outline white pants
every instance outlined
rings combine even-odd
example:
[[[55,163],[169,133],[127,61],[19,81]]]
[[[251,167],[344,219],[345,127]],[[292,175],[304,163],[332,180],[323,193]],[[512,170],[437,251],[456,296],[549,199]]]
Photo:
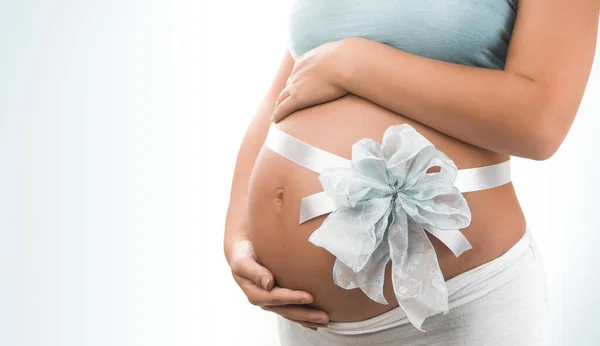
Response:
[[[278,316],[278,329],[282,346],[353,345],[400,345],[481,346],[495,345],[506,346],[533,346],[540,345],[547,326],[548,307],[546,285],[546,274],[543,259],[528,227],[522,239],[500,257],[454,277],[446,281],[449,293],[449,313],[432,316],[425,320],[423,327],[427,332],[418,331],[407,319],[399,307],[367,320],[348,323],[330,323],[329,328],[319,328],[317,332]]]

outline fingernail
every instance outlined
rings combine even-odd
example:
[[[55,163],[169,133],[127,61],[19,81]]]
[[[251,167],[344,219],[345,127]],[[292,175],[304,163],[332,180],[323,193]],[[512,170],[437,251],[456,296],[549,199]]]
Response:
[[[268,288],[269,280],[268,276],[263,276],[261,280],[261,284],[264,289],[267,290]]]
[[[311,303],[312,302],[308,299],[302,299],[300,302],[303,304]]]
[[[318,323],[325,324],[323,323],[328,323],[327,319],[319,318],[318,319],[314,319],[313,322]]]

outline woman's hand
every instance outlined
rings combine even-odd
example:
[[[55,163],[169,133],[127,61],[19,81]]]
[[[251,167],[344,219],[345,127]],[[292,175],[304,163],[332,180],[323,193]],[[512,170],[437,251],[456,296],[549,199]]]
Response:
[[[286,86],[281,92],[278,99],[275,104],[275,109],[271,120],[276,123],[295,111],[304,108],[334,100],[349,93],[338,84],[340,74],[344,61],[344,57],[341,50],[346,48],[345,40],[328,42],[317,47],[307,52],[301,56],[295,61],[293,69],[287,81]]]
[[[235,243],[231,246],[230,253],[230,265],[234,279],[243,291],[251,304],[258,306],[265,310],[279,314],[283,317],[309,328],[314,329],[318,327],[324,327],[329,321],[328,315],[322,311],[310,308],[303,305],[312,303],[313,297],[309,293],[301,291],[295,291],[274,286],[274,278],[271,272],[259,264],[251,242],[248,240],[243,240]]]

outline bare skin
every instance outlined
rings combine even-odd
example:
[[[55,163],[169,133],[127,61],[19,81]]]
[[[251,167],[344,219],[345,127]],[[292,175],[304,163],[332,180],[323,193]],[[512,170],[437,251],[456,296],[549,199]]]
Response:
[[[351,143],[363,137],[379,138],[388,124],[408,122],[454,160],[460,169],[505,161],[510,155],[542,160],[552,156],[564,139],[576,114],[588,78],[595,49],[599,2],[590,0],[565,1],[519,1],[519,10],[505,71],[493,71],[431,60],[360,39],[348,39],[338,43],[334,50],[329,43],[295,63],[287,52],[271,87],[252,122],[242,143],[235,170],[225,232],[224,250],[236,281],[252,303],[309,327],[321,326],[316,320],[356,320],[373,316],[392,307],[369,302],[360,292],[343,290],[330,283],[333,256],[305,242],[308,236],[323,220],[323,216],[298,227],[299,199],[320,190],[315,175],[261,147],[273,116],[283,130],[316,146],[348,158]],[[524,231],[525,221],[511,185],[465,194],[473,215],[472,226],[462,230],[474,247],[457,259],[434,237],[430,238],[436,250],[444,277],[448,279],[499,256],[517,241]],[[332,64],[341,57],[355,56],[344,64]],[[363,126],[365,113],[373,126]],[[394,301],[388,284],[385,296]],[[370,54],[360,54],[368,44]],[[337,134],[333,141],[330,134],[335,128]],[[266,278],[266,289],[261,288],[262,279]],[[302,266],[297,265],[298,259],[305,260]],[[389,66],[408,66],[393,69]],[[311,305],[301,304],[304,299]]]

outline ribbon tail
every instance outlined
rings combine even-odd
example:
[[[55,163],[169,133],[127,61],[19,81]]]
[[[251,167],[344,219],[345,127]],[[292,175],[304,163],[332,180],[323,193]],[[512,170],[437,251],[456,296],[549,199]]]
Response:
[[[458,257],[464,252],[472,248],[471,244],[459,229],[455,229],[447,230],[438,228],[431,225],[426,225],[425,230],[436,237],[443,243],[453,252],[456,257]]]
[[[393,222],[389,235],[390,253],[392,264],[392,281],[396,298],[411,323],[419,330],[425,332],[422,326],[426,318],[441,313],[449,313],[448,292],[444,278],[438,263],[435,251],[424,230],[421,225],[406,216],[407,228],[403,229],[397,222]],[[408,245],[405,252],[402,251],[405,240],[402,234],[408,228]]]
[[[376,237],[376,246],[369,254],[368,258],[361,268],[354,268],[347,264],[339,257],[336,259],[333,270],[333,280],[336,285],[345,289],[350,289],[359,288],[372,300],[382,304],[389,304],[384,296],[385,267],[390,260],[389,251],[389,246],[387,239],[384,235],[388,224],[388,218],[392,210],[389,206],[384,211],[383,216],[376,216],[380,219],[374,224],[374,233]],[[345,249],[356,248],[356,245],[346,244]],[[334,242],[338,243],[341,241],[334,239],[330,239]],[[347,232],[348,227],[343,227],[343,230]],[[366,212],[362,216],[367,217]]]

